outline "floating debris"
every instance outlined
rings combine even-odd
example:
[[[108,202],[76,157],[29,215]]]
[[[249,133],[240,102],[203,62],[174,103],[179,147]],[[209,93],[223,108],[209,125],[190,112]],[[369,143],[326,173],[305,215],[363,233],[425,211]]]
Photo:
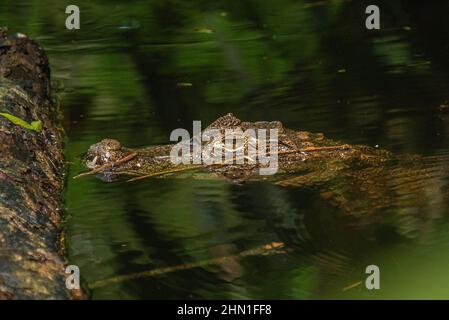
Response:
[[[208,28],[201,28],[193,30],[198,33],[212,34],[215,33],[215,30]]]
[[[132,159],[138,155],[134,152],[129,154],[118,160],[114,162],[107,163],[104,165],[91,170],[87,172],[81,173],[73,177],[73,179],[76,179],[81,177],[98,173],[100,173],[105,170],[109,169],[113,167],[126,162]]]
[[[272,242],[255,248],[243,251],[237,254],[214,258],[191,263],[187,263],[179,265],[152,269],[135,273],[122,275],[96,281],[90,284],[89,287],[93,289],[116,283],[142,278],[156,276],[178,271],[188,270],[191,269],[211,265],[224,264],[225,262],[252,256],[263,256],[275,254],[283,254],[289,252],[289,250],[285,248],[285,244],[282,242]]]
[[[193,85],[192,83],[188,82],[178,82],[177,85],[179,87],[192,87]]]
[[[358,281],[343,288],[343,291],[347,291],[356,287],[362,284],[362,281]]]

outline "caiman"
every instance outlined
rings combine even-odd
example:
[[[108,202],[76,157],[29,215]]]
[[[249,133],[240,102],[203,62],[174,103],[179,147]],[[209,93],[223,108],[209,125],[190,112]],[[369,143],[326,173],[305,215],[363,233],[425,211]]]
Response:
[[[344,144],[338,141],[325,138],[323,134],[287,129],[279,121],[265,122],[243,122],[230,113],[218,119],[205,129],[240,129],[244,131],[248,129],[278,129],[278,170],[274,176],[259,175],[260,164],[248,163],[241,164],[229,163],[208,165],[204,164],[174,164],[170,159],[170,152],[175,144],[132,149],[122,146],[119,141],[112,139],[105,139],[91,146],[87,153],[85,165],[92,170],[86,174],[99,174],[108,181],[123,175],[134,176],[131,181],[145,177],[166,176],[171,175],[197,177],[223,177],[237,183],[258,180],[264,180],[286,187],[302,187],[317,190],[321,196],[333,205],[353,215],[364,215],[380,209],[399,209],[405,211],[430,205],[440,205],[443,198],[447,199],[448,194],[447,156],[428,156],[396,154],[376,147]],[[217,141],[201,142],[204,147]],[[224,141],[217,142],[222,143],[224,148]]]

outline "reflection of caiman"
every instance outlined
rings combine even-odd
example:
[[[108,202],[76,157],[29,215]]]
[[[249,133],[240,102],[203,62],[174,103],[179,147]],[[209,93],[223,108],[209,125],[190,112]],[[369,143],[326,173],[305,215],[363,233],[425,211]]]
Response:
[[[222,176],[237,182],[256,180],[268,180],[282,186],[299,186],[313,188],[319,191],[322,197],[338,207],[354,214],[362,214],[381,208],[413,208],[436,204],[440,201],[442,192],[447,196],[447,183],[444,179],[445,160],[441,157],[426,157],[415,155],[396,155],[388,151],[366,146],[342,144],[336,141],[324,138],[323,134],[285,129],[280,122],[243,122],[230,113],[216,120],[207,129],[240,129],[244,131],[248,129],[278,129],[278,170],[275,176],[260,176],[258,168],[261,164],[221,164],[205,165],[183,164],[175,165],[170,160],[170,151],[174,145],[156,146],[139,149],[126,149],[117,140],[105,139],[91,146],[87,152],[86,166],[92,170],[88,173],[100,173],[108,179],[121,175],[137,176],[137,179],[144,177],[189,174],[194,177]],[[216,143],[213,141],[202,144]]]

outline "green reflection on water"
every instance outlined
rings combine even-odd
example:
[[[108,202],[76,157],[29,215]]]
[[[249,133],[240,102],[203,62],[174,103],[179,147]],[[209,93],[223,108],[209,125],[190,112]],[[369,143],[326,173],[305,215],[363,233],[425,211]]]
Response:
[[[447,61],[448,23],[444,16],[448,5],[437,3],[421,8],[407,1],[381,2],[382,30],[371,33],[363,28],[365,3],[290,1],[189,2],[181,1],[78,1],[81,11],[81,29],[75,32],[64,29],[66,3],[58,1],[4,1],[0,5],[0,20],[12,30],[26,33],[40,42],[50,56],[54,81],[64,84],[60,92],[64,111],[64,126],[68,134],[66,155],[71,164],[65,197],[67,224],[67,245],[70,262],[79,265],[86,284],[108,277],[232,254],[273,241],[283,241],[294,250],[290,254],[249,258],[224,265],[200,268],[108,286],[92,291],[94,298],[449,298],[447,269],[448,265],[447,207],[422,210],[423,220],[406,220],[419,232],[407,233],[384,211],[368,225],[360,225],[327,204],[313,190],[285,189],[260,183],[237,187],[225,181],[153,179],[133,184],[103,182],[92,177],[76,180],[69,178],[81,171],[80,156],[93,143],[105,137],[115,138],[130,147],[167,143],[170,131],[178,127],[191,128],[192,120],[202,120],[204,125],[221,115],[231,111],[241,118],[251,120],[281,120],[286,126],[297,129],[322,132],[350,143],[377,144],[392,151],[430,154],[448,151],[449,117],[439,107],[447,100],[449,67]],[[347,291],[342,289],[365,278],[364,269],[371,263],[381,267],[381,290],[374,292],[359,286]]]

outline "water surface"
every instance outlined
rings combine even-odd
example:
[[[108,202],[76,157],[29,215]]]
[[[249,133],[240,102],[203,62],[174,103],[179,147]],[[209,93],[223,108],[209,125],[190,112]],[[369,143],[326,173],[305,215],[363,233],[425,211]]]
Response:
[[[40,42],[50,56],[55,89],[62,102],[69,174],[65,196],[66,238],[69,262],[79,266],[83,282],[88,286],[100,280],[147,270],[196,262],[234,254],[272,242],[282,242],[291,250],[284,254],[257,256],[100,286],[90,291],[92,299],[227,298],[348,299],[359,298],[449,298],[449,238],[447,201],[434,202],[431,194],[426,208],[413,208],[419,213],[412,216],[401,210],[380,212],[368,223],[363,223],[327,203],[315,191],[302,188],[284,188],[263,182],[240,185],[214,180],[148,179],[133,183],[106,183],[92,177],[74,180],[73,176],[84,170],[80,158],[90,145],[106,137],[116,138],[129,148],[168,143],[170,132],[177,127],[191,129],[193,120],[202,120],[204,126],[229,111],[245,120],[280,120],[288,128],[325,133],[327,137],[384,148],[399,153],[436,155],[449,153],[449,124],[448,5],[443,2],[419,5],[406,1],[381,1],[381,31],[369,31],[364,28],[364,9],[370,3],[345,1],[241,1],[230,4],[225,1],[188,3],[183,1],[78,1],[82,19],[80,31],[69,31],[64,28],[65,5],[48,1],[15,1],[0,3],[0,19],[12,30],[26,33]],[[381,290],[367,290],[363,284],[345,290],[348,286],[366,280],[365,267],[372,264],[379,265],[381,272]]]

